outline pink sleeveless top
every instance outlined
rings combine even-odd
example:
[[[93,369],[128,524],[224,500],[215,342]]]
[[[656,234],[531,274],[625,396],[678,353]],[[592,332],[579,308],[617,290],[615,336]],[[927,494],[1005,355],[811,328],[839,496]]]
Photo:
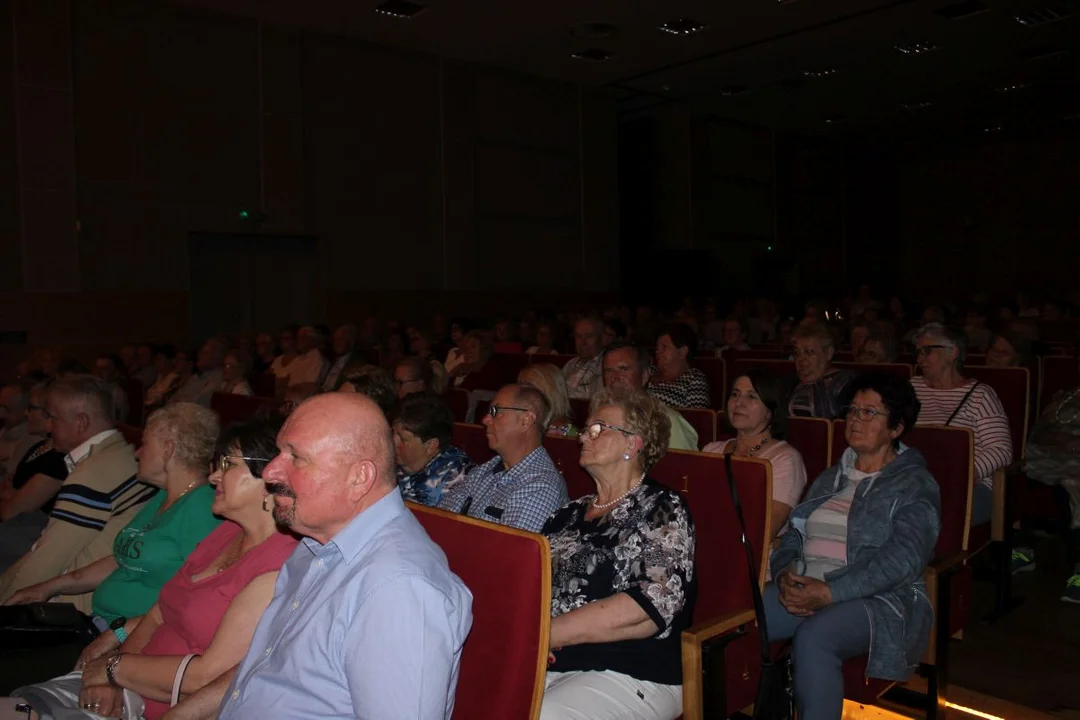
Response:
[[[183,656],[190,653],[203,654],[209,646],[227,609],[234,598],[257,576],[279,570],[298,542],[296,538],[286,533],[277,533],[246,553],[240,560],[221,572],[193,582],[192,577],[205,570],[243,530],[233,522],[223,522],[197,546],[177,573],[162,588],[157,602],[164,622],[154,631],[142,654]],[[156,720],[170,708],[167,703],[146,699],[145,719]]]

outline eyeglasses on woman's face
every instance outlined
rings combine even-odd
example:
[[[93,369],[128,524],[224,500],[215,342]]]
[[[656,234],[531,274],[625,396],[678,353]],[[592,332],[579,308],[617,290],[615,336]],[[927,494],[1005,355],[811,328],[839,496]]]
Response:
[[[581,433],[581,438],[584,439],[596,440],[605,430],[611,430],[616,431],[628,436],[634,436],[636,433],[628,429],[599,420],[594,419],[586,423]]]
[[[889,414],[885,411],[870,407],[863,407],[854,405],[843,408],[843,412],[846,418],[850,419],[854,418],[866,422],[871,421],[880,416],[886,417]]]
[[[271,459],[244,456],[240,455],[222,454],[214,461],[214,469],[218,474],[223,475],[232,467],[239,464],[240,461],[269,463]]]
[[[951,346],[940,344],[930,344],[921,346],[916,349],[915,354],[917,358],[924,358],[930,354],[933,350],[940,349],[950,349]]]

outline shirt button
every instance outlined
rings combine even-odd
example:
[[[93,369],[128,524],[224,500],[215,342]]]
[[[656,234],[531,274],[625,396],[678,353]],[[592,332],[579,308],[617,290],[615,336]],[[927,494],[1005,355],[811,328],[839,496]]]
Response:
[[[267,647],[264,654],[268,657],[271,653],[271,647]]]
[[[294,601],[291,606],[291,609],[295,610],[299,607],[299,603],[298,601]]]
[[[240,694],[239,690],[234,690],[232,694],[232,698],[234,699],[238,699],[240,695]]]
[[[317,561],[316,565],[321,568],[323,565],[323,559],[322,561],[321,559]]]

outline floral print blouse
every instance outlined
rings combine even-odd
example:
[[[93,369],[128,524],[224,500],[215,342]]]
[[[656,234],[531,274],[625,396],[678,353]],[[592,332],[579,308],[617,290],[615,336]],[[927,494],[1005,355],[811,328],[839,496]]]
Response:
[[[473,466],[471,459],[465,452],[454,446],[448,446],[430,460],[422,470],[410,475],[401,466],[397,467],[398,484],[404,499],[434,507],[438,505],[445,491],[461,481]]]
[[[585,515],[596,495],[589,495],[567,504],[548,519],[542,531],[549,539],[552,561],[552,614],[553,618],[614,594],[624,593],[639,604],[660,630],[650,638],[588,644],[552,649],[555,661],[548,669],[555,672],[612,670],[641,680],[674,685],[681,684],[680,633],[690,624],[696,590],[694,575],[694,530],[692,517],[680,494],[649,478],[603,516],[588,521]]]

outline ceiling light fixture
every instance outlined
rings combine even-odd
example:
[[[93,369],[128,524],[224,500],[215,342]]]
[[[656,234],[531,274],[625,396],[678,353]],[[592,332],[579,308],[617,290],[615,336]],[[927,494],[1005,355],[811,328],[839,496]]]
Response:
[[[826,118],[824,122],[827,124],[838,124],[843,122],[846,120],[846,116],[842,115],[837,115]]]
[[[1064,8],[1056,7],[1047,7],[1033,10],[1014,16],[1014,20],[1023,26],[1029,28],[1040,26],[1061,20],[1070,16],[1070,12]]]
[[[387,0],[375,8],[376,13],[400,19],[410,19],[420,13],[427,9],[427,5],[407,0]]]
[[[615,54],[599,48],[589,48],[571,55],[576,59],[587,62],[596,63],[604,62],[611,59]]]
[[[808,78],[821,78],[835,75],[837,71],[835,68],[822,68],[820,69],[803,71],[803,75]]]
[[[679,18],[679,19],[661,24],[658,29],[669,34],[685,36],[698,33],[708,28],[706,24],[694,20],[689,18]]]
[[[911,43],[894,45],[894,48],[898,51],[903,54],[912,56],[925,54],[940,49],[937,45],[929,41],[919,41]]]
[[[1017,91],[1028,87],[1028,85],[1024,83],[1018,83],[1001,86],[994,89],[1000,93],[1008,93]]]
[[[1002,131],[1002,127],[1003,126],[999,125],[988,126],[982,129],[984,133],[993,133]]]
[[[904,109],[910,111],[922,110],[930,108],[934,106],[934,103],[929,101],[914,101],[916,102],[904,103],[901,104]]]

